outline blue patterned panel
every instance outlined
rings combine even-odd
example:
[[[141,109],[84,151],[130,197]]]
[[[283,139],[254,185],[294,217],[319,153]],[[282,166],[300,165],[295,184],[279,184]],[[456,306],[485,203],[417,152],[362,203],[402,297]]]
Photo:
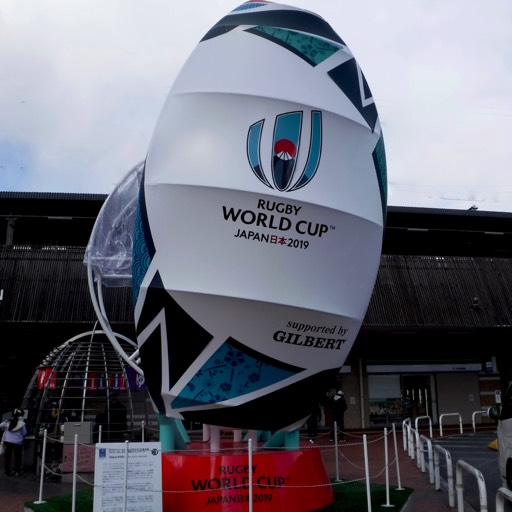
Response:
[[[342,48],[343,46],[306,34],[280,28],[262,26],[258,26],[247,30],[247,32],[264,37],[275,42],[288,49],[299,56],[312,65],[317,65],[330,57]]]
[[[302,371],[304,369],[291,366],[258,353],[242,345],[231,338],[216,351],[197,372],[179,395],[172,403],[172,408],[182,408],[217,403],[244,395],[253,392],[284,380]]]
[[[151,262],[151,257],[146,242],[140,208],[140,204],[139,203],[136,212],[134,231],[133,256],[132,259],[132,291],[133,303],[136,304],[141,284],[148,269]]]

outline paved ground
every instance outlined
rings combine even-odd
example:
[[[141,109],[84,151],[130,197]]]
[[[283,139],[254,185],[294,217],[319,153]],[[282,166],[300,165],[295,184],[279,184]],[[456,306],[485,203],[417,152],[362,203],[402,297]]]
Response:
[[[408,487],[414,489],[413,503],[408,511],[427,512],[438,512],[455,511],[449,507],[447,488],[436,491],[434,485],[429,482],[429,474],[418,468],[416,460],[412,460],[403,446],[402,432],[397,432],[397,450],[398,458],[395,457],[394,439],[392,433],[388,433],[388,471],[386,476],[385,456],[386,452],[383,431],[363,433],[347,433],[345,443],[339,445],[338,458],[334,445],[325,434],[319,436],[315,445],[308,443],[306,439],[301,440],[307,446],[320,449],[329,477],[344,480],[360,480],[365,478],[365,440],[370,479],[374,483],[384,483],[389,482],[390,488]],[[21,477],[7,477],[3,474],[3,460],[0,464],[0,512],[23,512],[25,503],[47,498],[54,495],[72,494],[72,483],[63,482],[55,483],[44,481],[41,491],[40,478],[33,473],[28,473]],[[373,510],[381,510],[383,504],[372,504]],[[85,488],[87,484],[79,483],[77,488]]]

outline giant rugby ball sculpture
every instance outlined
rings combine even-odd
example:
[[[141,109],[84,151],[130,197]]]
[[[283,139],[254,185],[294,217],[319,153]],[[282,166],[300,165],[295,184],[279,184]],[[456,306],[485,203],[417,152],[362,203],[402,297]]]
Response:
[[[384,143],[376,107],[364,75],[348,47],[325,20],[311,12],[270,2],[246,2],[225,16],[203,37],[181,69],[164,104],[147,153],[139,200],[133,255],[133,284],[137,338],[146,382],[157,412],[167,417],[235,428],[290,431],[300,427],[345,361],[358,333],[370,299],[379,266],[386,208],[386,169]]]

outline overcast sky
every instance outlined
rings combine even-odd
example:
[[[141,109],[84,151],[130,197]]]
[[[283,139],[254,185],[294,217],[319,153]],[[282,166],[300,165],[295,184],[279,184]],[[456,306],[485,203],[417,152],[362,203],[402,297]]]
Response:
[[[144,159],[160,110],[177,73],[199,40],[218,20],[243,2],[224,0],[0,0],[0,191],[109,193],[130,168]],[[297,0],[285,3],[310,10],[325,18],[349,47],[364,72],[375,99],[382,124],[387,154],[389,205],[463,209],[476,205],[480,210],[512,212],[512,0]]]

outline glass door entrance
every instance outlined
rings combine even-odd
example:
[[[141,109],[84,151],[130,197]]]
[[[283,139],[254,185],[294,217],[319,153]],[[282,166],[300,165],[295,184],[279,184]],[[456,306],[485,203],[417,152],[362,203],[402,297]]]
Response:
[[[405,416],[411,419],[411,421],[420,416],[432,416],[432,405],[431,383],[430,375],[425,375],[402,375],[402,397]]]
[[[369,375],[368,380],[370,423],[371,427],[389,427],[394,423],[400,423],[408,418],[413,422],[417,417],[432,416],[431,374],[410,374],[406,375],[394,374],[387,375]]]

